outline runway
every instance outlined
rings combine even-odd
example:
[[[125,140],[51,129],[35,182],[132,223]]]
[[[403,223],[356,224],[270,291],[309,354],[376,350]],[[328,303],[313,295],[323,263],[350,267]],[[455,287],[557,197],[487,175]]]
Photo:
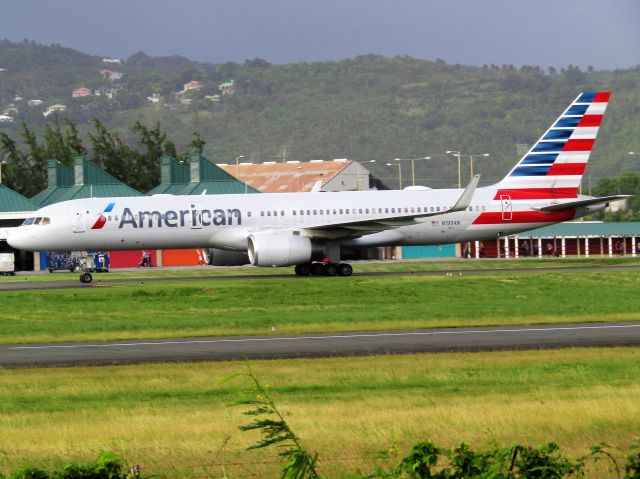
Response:
[[[162,340],[20,345],[0,345],[0,366],[9,367],[98,365],[183,361],[211,361],[253,359],[297,358],[461,351],[482,351],[579,347],[640,346],[640,323],[620,323],[614,324],[588,323],[541,326],[441,329],[410,331],[369,332],[334,334],[316,334],[296,336],[282,336],[224,337]]]
[[[272,274],[263,274],[258,271],[254,274],[232,275],[224,275],[207,274],[200,276],[136,277],[128,278],[111,278],[108,273],[93,274],[94,281],[89,284],[81,284],[79,279],[71,280],[31,281],[25,275],[23,281],[0,282],[0,291],[17,291],[105,287],[122,283],[204,281],[257,280],[284,279],[340,281],[343,278],[319,276],[299,278],[292,273]],[[610,265],[608,266],[576,266],[482,269],[459,269],[428,271],[374,272],[354,272],[353,276],[363,277],[380,276],[441,276],[449,274],[459,275],[541,273],[548,272],[578,272],[601,271],[640,271],[640,265]]]

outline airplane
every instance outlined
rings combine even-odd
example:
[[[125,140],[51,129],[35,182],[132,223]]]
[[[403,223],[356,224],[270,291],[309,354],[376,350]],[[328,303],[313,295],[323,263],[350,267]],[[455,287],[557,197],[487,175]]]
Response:
[[[279,193],[178,196],[162,194],[144,197],[91,198],[66,201],[40,208],[9,236],[8,242],[13,248],[34,251],[77,251],[190,248],[212,248],[238,258],[237,263],[266,267],[295,266],[296,275],[352,275],[353,267],[340,260],[340,247],[363,248],[380,246],[427,245],[488,240],[578,218],[601,210],[610,202],[628,197],[624,195],[594,197],[579,194],[579,186],[610,97],[610,92],[582,92],[569,106],[502,180],[492,186],[478,187],[479,174],[463,189],[432,189],[425,187],[411,187],[401,190],[306,193]],[[91,274],[85,270],[80,278],[83,283],[92,282]]]

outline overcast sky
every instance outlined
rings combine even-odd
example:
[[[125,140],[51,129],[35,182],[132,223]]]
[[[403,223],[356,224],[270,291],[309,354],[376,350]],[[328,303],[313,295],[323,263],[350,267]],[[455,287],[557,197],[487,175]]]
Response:
[[[314,0],[0,0],[0,37],[16,41],[32,39],[45,44],[57,43],[88,53],[125,58],[139,50],[154,56],[177,54],[196,60],[218,63],[229,61],[239,62],[257,57],[276,63],[323,60],[338,60],[363,54],[408,55],[425,59],[443,58],[447,63],[532,65],[561,67],[571,64],[599,69],[626,68],[640,64],[640,0]]]

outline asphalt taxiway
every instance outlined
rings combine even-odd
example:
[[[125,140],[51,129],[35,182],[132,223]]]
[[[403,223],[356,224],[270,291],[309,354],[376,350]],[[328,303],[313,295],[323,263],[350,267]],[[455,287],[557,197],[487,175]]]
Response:
[[[469,328],[327,334],[254,336],[250,337],[221,337],[182,339],[79,343],[7,345],[0,346],[0,366],[10,367],[101,365],[153,362],[234,360],[346,356],[459,351],[482,351],[584,347],[640,346],[640,323],[589,323],[540,326]]]

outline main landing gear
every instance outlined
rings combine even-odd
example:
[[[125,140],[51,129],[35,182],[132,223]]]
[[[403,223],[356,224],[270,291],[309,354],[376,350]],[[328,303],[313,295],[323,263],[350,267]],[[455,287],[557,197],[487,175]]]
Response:
[[[307,276],[311,275],[316,276],[349,276],[352,274],[353,270],[352,266],[346,263],[315,262],[311,263],[295,265],[295,274],[298,276]]]

